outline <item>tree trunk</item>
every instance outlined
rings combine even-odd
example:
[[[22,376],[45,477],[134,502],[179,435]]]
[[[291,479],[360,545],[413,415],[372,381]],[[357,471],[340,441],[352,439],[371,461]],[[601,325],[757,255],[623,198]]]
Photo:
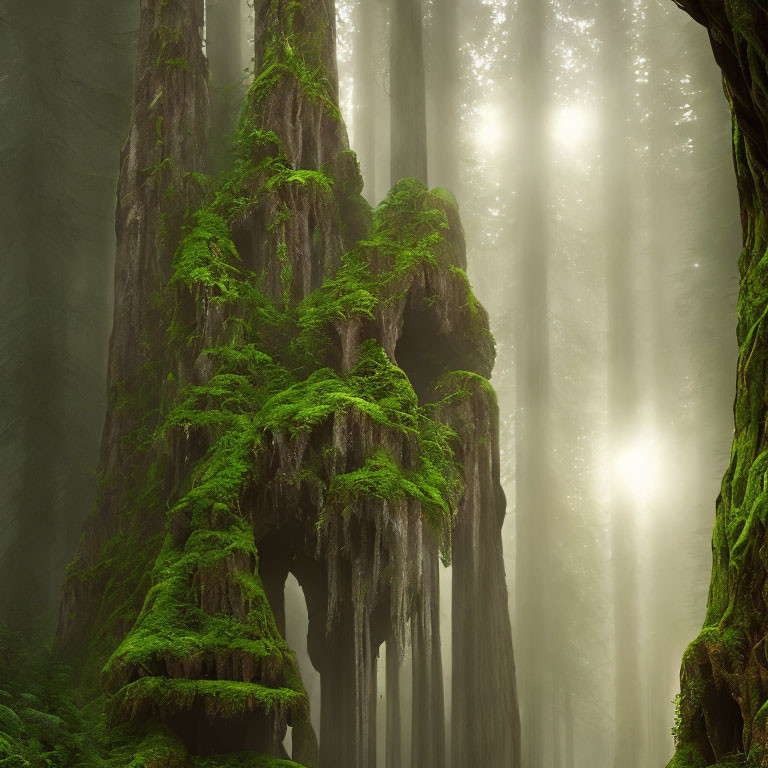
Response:
[[[624,5],[613,3],[605,6],[602,18],[604,89],[603,146],[605,189],[607,278],[606,283],[608,315],[608,393],[609,455],[615,462],[630,449],[637,436],[637,398],[632,256],[632,212],[630,198],[632,176],[629,137],[629,116],[632,112],[631,87],[633,80],[628,64],[627,48],[629,41]],[[634,502],[618,473],[613,471],[609,491],[609,501],[612,518],[613,597],[615,638],[615,768],[635,768],[643,763],[639,751],[646,742],[642,736],[644,684],[640,677],[637,572],[635,513]]]
[[[741,205],[744,245],[739,264],[741,273],[737,334],[739,345],[735,415],[735,438],[730,462],[717,503],[713,541],[713,569],[704,629],[686,651],[682,667],[676,754],[670,764],[671,768],[729,762],[745,766],[748,753],[750,765],[763,765],[768,755],[768,737],[765,726],[765,705],[768,700],[768,658],[765,653],[768,621],[762,594],[767,574],[763,557],[766,529],[765,473],[768,442],[763,426],[768,412],[765,383],[768,373],[765,314],[768,303],[768,283],[761,265],[767,247],[765,213],[768,202],[767,174],[768,166],[766,87],[766,33],[768,14],[759,3],[728,4],[722,0],[680,0],[679,4],[707,29],[716,59],[723,72],[726,93],[734,113],[733,151]]]
[[[517,726],[514,669],[500,533],[505,508],[498,478],[498,415],[489,382],[495,352],[486,314],[470,292],[463,233],[454,202],[415,179],[401,181],[378,208],[376,218],[360,195],[362,183],[338,107],[334,7],[323,0],[262,0],[254,6],[257,73],[243,107],[233,166],[218,184],[203,178],[206,197],[193,206],[166,275],[152,257],[159,223],[165,221],[161,245],[179,230],[168,201],[189,202],[183,184],[201,181],[184,173],[158,197],[150,183],[161,173],[174,174],[203,159],[204,144],[184,144],[204,128],[184,121],[205,115],[198,5],[177,9],[160,0],[144,9],[134,119],[121,186],[125,206],[142,204],[143,238],[133,238],[134,216],[119,229],[118,287],[127,297],[116,319],[112,350],[125,352],[124,315],[144,309],[141,344],[112,366],[138,365],[152,376],[144,385],[138,446],[144,463],[124,480],[124,505],[97,512],[62,606],[61,641],[96,639],[83,674],[99,668],[111,724],[142,723],[148,731],[166,726],[155,748],[157,764],[184,748],[191,756],[254,751],[280,758],[287,725],[293,726],[294,758],[309,768],[376,768],[376,656],[385,639],[399,658],[411,626],[418,666],[413,693],[420,705],[413,751],[423,763],[441,761],[444,723],[439,629],[438,556],[450,558],[454,519],[464,527],[455,548],[457,572],[465,582],[463,648],[483,621],[488,629],[475,642],[478,656],[458,656],[456,679],[467,682],[465,766],[478,762],[516,767]],[[309,655],[322,680],[320,755],[295,657],[283,639],[285,574],[294,573],[307,597]],[[101,604],[117,622],[84,611],[94,571],[106,585]],[[151,166],[134,161],[154,129],[170,158]],[[107,421],[106,461],[118,456],[114,422]],[[147,106],[180,110],[173,122],[147,115]],[[143,167],[149,171],[144,184],[129,172]],[[121,397],[111,418],[126,408]],[[467,431],[475,419],[484,429]]]
[[[460,180],[459,173],[460,146],[459,139],[461,127],[460,100],[461,91],[460,68],[459,0],[445,0],[435,6],[433,11],[434,17],[430,43],[429,82],[429,94],[431,105],[430,151],[432,174],[432,183],[449,189],[458,197]]]
[[[110,613],[100,616],[100,609],[107,611],[129,601],[135,616],[143,596],[133,594],[145,576],[131,568],[111,602],[101,603],[108,581],[85,576],[93,569],[102,572],[105,545],[122,529],[121,517],[136,501],[130,497],[152,464],[144,445],[161,416],[164,385],[157,362],[165,358],[165,320],[155,298],[164,292],[171,275],[171,261],[185,210],[200,195],[196,182],[186,174],[204,167],[208,113],[207,72],[200,35],[203,19],[202,0],[185,0],[171,4],[160,0],[151,0],[142,9],[130,131],[121,156],[116,219],[115,305],[108,366],[110,401],[102,438],[98,498],[66,582],[60,610],[58,640],[80,657],[97,620],[106,621]],[[133,547],[149,568],[165,521],[165,509],[157,505],[144,512],[141,521],[131,532]],[[128,629],[123,616],[112,630],[119,635]]]
[[[393,0],[392,7],[390,66],[390,183],[395,184],[400,178],[413,177],[427,183],[427,148],[425,70],[423,48],[422,0]]]
[[[521,191],[517,215],[517,257],[519,265],[516,301],[515,352],[516,389],[515,438],[517,613],[523,744],[522,760],[526,768],[544,768],[546,746],[551,743],[551,727],[546,726],[554,701],[552,690],[552,648],[547,604],[553,566],[551,524],[554,512],[551,423],[552,391],[550,362],[549,275],[549,220],[546,170],[548,166],[546,119],[550,86],[547,75],[546,6],[537,0],[529,0],[520,4],[513,20],[519,52],[519,66],[524,85],[519,96],[519,110],[525,130],[514,156],[519,172],[517,186]]]
[[[376,102],[377,90],[375,66],[375,43],[374,28],[375,0],[359,0],[356,7],[355,21],[358,32],[353,51],[354,59],[354,89],[355,101],[354,124],[354,143],[364,181],[365,197],[372,205],[376,205],[376,165],[377,123]]]
[[[210,65],[210,140],[209,144],[210,166],[216,173],[228,165],[228,155],[234,143],[233,137],[244,92],[245,64],[242,47],[242,12],[243,0],[206,0],[206,52]]]
[[[386,743],[385,762],[386,768],[400,768],[402,763],[401,711],[400,692],[400,668],[401,664],[394,637],[390,637],[387,641],[386,648]]]

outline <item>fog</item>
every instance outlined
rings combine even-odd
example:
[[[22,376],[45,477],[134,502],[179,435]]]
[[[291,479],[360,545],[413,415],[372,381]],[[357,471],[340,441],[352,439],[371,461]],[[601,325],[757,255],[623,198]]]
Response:
[[[502,454],[508,510],[504,539],[513,622],[526,768],[574,768],[615,765],[619,768],[662,766],[670,759],[680,657],[703,621],[711,560],[710,542],[716,496],[729,457],[736,361],[735,316],[741,236],[730,148],[730,114],[705,33],[671,3],[639,0],[626,4],[521,0],[515,4],[491,1],[426,4],[424,21],[429,186],[449,185],[457,194],[468,239],[470,279],[490,314],[499,353],[494,378],[502,421]],[[352,144],[361,158],[368,199],[376,204],[388,189],[388,29],[386,4],[369,0],[357,9],[342,2],[339,11],[341,93]],[[450,571],[443,574],[442,613],[449,613]],[[373,103],[378,118],[372,126],[367,116]]]
[[[731,118],[705,33],[668,0],[517,0],[424,0],[337,0],[338,60],[343,114],[366,181],[364,195],[374,205],[382,200],[401,167],[391,151],[390,106],[407,85],[411,107],[397,106],[397,130],[425,153],[428,186],[449,186],[458,200],[468,243],[469,277],[490,318],[498,349],[494,377],[502,428],[502,478],[508,502],[504,541],[522,720],[524,768],[647,768],[665,765],[673,751],[674,704],[681,653],[702,625],[711,564],[710,541],[715,501],[729,454],[736,366],[735,315],[741,235],[731,156]],[[30,49],[45,51],[39,64],[18,39],[5,45],[13,67],[0,85],[4,113],[10,114],[3,148],[3,293],[6,315],[0,331],[8,381],[3,386],[4,537],[0,549],[0,620],[23,627],[53,628],[61,582],[95,489],[99,431],[106,405],[103,374],[109,329],[114,238],[110,229],[117,158],[126,128],[135,16],[125,12],[107,20],[87,70],[68,73],[66,98],[45,85],[46,57],[67,61],[65,53],[44,47],[54,25],[81,23],[63,16],[27,18]],[[233,85],[234,73],[249,67],[250,9],[237,2],[237,15],[222,15],[221,2],[207,23],[229,23],[230,44],[211,68],[214,124],[231,124],[249,72]],[[297,581],[286,584],[287,640],[297,653],[318,730],[320,680],[306,657],[307,610]],[[450,567],[440,574],[442,640],[448,727],[450,733]],[[401,669],[403,765],[409,765],[409,661]],[[18,232],[18,217],[50,212],[53,202],[63,218]],[[22,590],[12,585],[21,567],[34,574]],[[379,693],[378,730],[386,731],[386,700]],[[378,690],[386,690],[387,666],[382,646]],[[88,81],[90,111],[79,110],[83,80]],[[214,144],[210,163],[220,167],[227,149]],[[384,738],[380,738],[378,766],[390,765]]]

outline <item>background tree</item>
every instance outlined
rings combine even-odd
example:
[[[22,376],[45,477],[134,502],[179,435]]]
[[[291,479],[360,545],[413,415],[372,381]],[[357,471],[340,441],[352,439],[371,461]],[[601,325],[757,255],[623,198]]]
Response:
[[[515,419],[517,572],[516,625],[527,628],[518,641],[522,697],[522,726],[524,734],[523,765],[542,768],[549,734],[545,729],[550,720],[547,713],[552,705],[552,645],[547,600],[552,582],[551,535],[554,508],[552,455],[550,318],[548,284],[550,252],[547,170],[548,166],[547,125],[548,95],[551,91],[546,30],[550,4],[533,0],[518,4],[517,12],[510,18],[511,38],[519,49],[517,107],[525,119],[518,123],[522,130],[513,157],[517,188],[522,191],[516,218],[517,289],[514,295],[516,322],[514,332],[516,403]]]
[[[247,49],[243,50],[243,11],[247,6],[244,0],[206,0],[206,54],[209,61],[209,85],[211,106],[210,145],[211,165],[214,172],[223,169],[228,161],[228,154],[231,150],[244,90]]]
[[[427,145],[425,76],[422,9],[421,0],[393,0],[391,7],[390,68],[390,177],[392,185],[400,178],[413,177],[427,182]]]
[[[2,146],[2,214],[3,290],[8,291],[0,335],[5,371],[3,394],[4,535],[0,565],[6,583],[17,583],[18,573],[27,573],[24,587],[2,590],[0,615],[16,625],[51,630],[64,568],[79,535],[78,531],[93,496],[96,447],[105,404],[103,373],[111,297],[108,289],[114,244],[113,220],[116,155],[123,141],[128,112],[127,97],[137,11],[131,7],[109,8],[86,0],[65,5],[8,3],[0,14],[0,28],[6,65],[0,87],[0,98],[8,118]]]

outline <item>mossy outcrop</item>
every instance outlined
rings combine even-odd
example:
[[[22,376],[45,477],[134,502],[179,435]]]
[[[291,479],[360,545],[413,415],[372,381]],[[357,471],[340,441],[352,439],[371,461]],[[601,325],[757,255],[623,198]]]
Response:
[[[308,768],[372,768],[376,762],[376,664],[383,641],[395,666],[410,642],[414,659],[412,753],[421,768],[445,765],[445,730],[439,624],[438,562],[455,560],[454,678],[462,681],[454,706],[462,721],[454,765],[461,768],[480,761],[516,767],[519,745],[513,659],[500,533],[505,504],[498,477],[498,422],[489,376],[495,355],[488,319],[467,281],[464,236],[451,193],[403,178],[375,211],[363,200],[360,173],[338,110],[333,7],[317,0],[272,0],[255,4],[257,73],[245,97],[231,169],[215,180],[197,173],[203,150],[157,160],[148,179],[180,167],[184,175],[167,181],[163,198],[178,203],[178,187],[188,188],[176,221],[169,213],[149,250],[175,247],[161,275],[132,273],[134,282],[119,287],[142,294],[156,320],[132,379],[112,380],[111,420],[105,433],[107,458],[116,439],[130,472],[104,481],[102,497],[68,577],[59,626],[62,653],[81,643],[83,686],[100,679],[111,730],[147,744],[144,768],[238,765],[238,754],[264,754],[265,765],[289,765],[281,742],[291,724],[294,761]],[[322,679],[320,743],[309,721],[309,704],[292,650],[285,644],[284,588],[289,572],[302,584],[309,613],[308,652]],[[174,1],[158,0],[146,13],[143,39],[177,42],[198,33],[168,9]],[[159,69],[164,79],[187,77],[189,109],[205,101],[197,69],[163,66],[163,57],[141,57],[137,89],[145,81],[144,68]],[[158,143],[165,121],[150,124]],[[137,96],[135,111],[144,114],[149,106]],[[133,425],[115,436],[114,424]],[[168,13],[178,26],[165,30]]]
[[[768,495],[766,491],[768,444],[766,436],[768,357],[764,320],[768,311],[768,293],[766,212],[768,203],[768,76],[768,11],[764,3],[745,0],[677,0],[678,4],[707,28],[716,60],[723,71],[725,92],[733,110],[733,151],[741,203],[744,245],[740,260],[741,281],[737,334],[739,346],[734,442],[730,462],[717,503],[714,533],[712,578],[704,629],[684,654],[681,677],[681,689],[675,733],[677,749],[669,768],[691,768],[745,766],[756,768],[768,767],[768,659],[765,652],[768,631],[766,535],[768,528]]]

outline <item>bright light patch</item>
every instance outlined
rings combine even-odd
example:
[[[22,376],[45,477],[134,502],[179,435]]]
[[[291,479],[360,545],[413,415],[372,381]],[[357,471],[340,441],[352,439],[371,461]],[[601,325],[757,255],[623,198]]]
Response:
[[[552,117],[551,133],[554,140],[563,147],[573,147],[585,143],[592,134],[594,126],[593,114],[583,105],[579,104],[569,104],[558,107]]]
[[[648,502],[654,498],[660,491],[662,484],[663,463],[661,459],[661,442],[655,434],[649,431],[636,436],[624,445],[614,457],[612,469],[615,482],[630,496],[638,503]]]
[[[502,126],[501,114],[498,108],[492,105],[483,105],[477,109],[476,116],[477,123],[476,140],[480,148],[487,152],[492,153],[499,148],[504,137]]]

